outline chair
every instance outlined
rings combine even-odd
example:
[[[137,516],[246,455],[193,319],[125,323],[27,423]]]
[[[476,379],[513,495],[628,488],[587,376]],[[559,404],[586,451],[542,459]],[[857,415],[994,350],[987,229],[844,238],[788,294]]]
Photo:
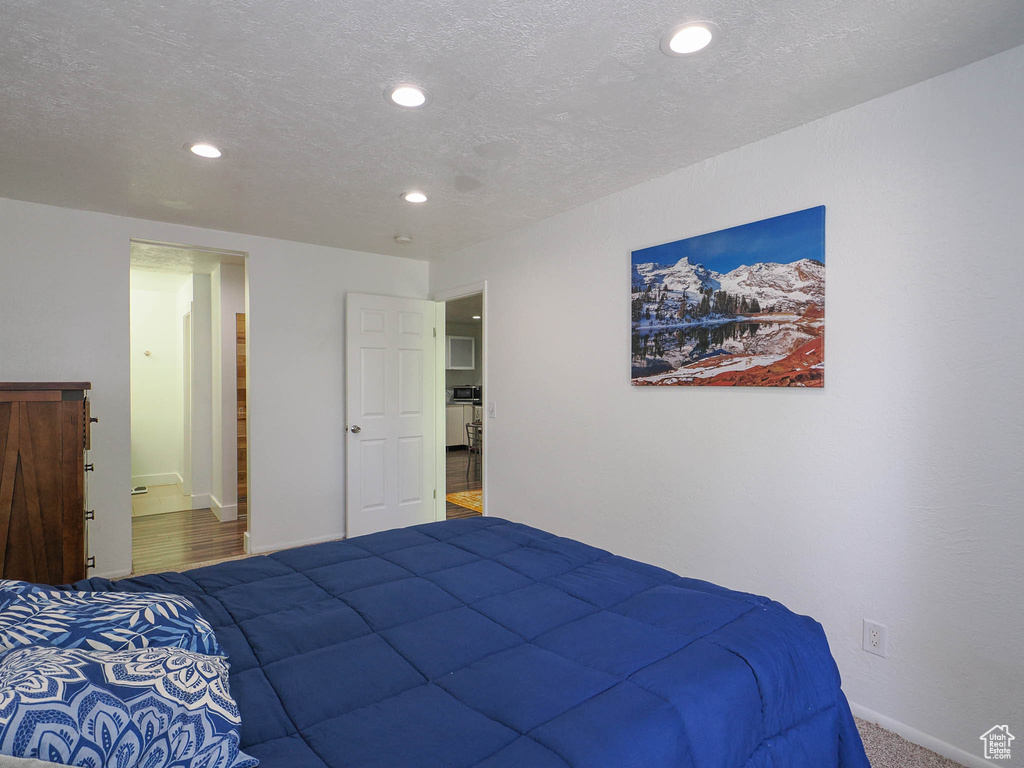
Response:
[[[480,473],[480,458],[482,451],[482,422],[472,422],[466,424],[467,440],[467,481],[470,477],[470,471],[475,456],[476,460],[477,472]]]

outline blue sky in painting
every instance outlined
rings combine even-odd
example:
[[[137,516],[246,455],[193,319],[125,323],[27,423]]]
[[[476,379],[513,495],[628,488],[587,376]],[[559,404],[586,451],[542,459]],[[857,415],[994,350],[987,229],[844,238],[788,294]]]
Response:
[[[789,263],[805,258],[825,262],[824,243],[825,206],[819,206],[739,226],[643,249],[632,252],[632,264],[655,263],[671,266],[685,256],[692,263],[696,263],[723,274],[743,265],[762,263]]]

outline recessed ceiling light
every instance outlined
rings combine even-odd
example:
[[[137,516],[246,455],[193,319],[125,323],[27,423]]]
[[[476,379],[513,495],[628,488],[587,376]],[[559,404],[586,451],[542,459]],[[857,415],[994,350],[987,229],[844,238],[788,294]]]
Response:
[[[481,316],[472,316],[472,319],[477,320],[481,320]]]
[[[408,84],[401,84],[399,85],[391,86],[385,90],[385,98],[391,103],[397,106],[408,108],[415,108],[423,106],[429,102],[431,97],[429,92],[425,89],[419,86]]]
[[[411,203],[423,203],[427,201],[427,196],[423,193],[419,191],[411,191],[402,195],[404,200]]]
[[[412,242],[412,237],[407,235],[394,235],[394,241],[399,244],[408,244]]]
[[[689,22],[676,27],[663,36],[661,42],[661,50],[668,55],[675,56],[681,56],[691,54],[705,49],[719,33],[719,28],[712,22],[703,21],[699,22]]]
[[[222,156],[222,151],[217,147],[208,143],[196,143],[189,147],[190,151],[198,156],[210,159],[215,159]]]

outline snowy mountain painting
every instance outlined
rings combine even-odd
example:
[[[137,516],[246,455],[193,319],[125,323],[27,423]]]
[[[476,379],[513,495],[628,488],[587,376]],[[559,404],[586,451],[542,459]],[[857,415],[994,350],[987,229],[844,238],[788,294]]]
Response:
[[[822,387],[824,383],[824,312],[825,300],[824,205],[632,252],[632,385],[661,385]]]

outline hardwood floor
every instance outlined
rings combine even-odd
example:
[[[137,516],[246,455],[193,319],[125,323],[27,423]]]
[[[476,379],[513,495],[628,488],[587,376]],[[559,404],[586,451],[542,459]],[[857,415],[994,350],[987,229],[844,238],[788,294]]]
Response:
[[[478,461],[475,459],[467,481],[467,465],[468,457],[466,449],[448,449],[446,459],[446,494],[456,492],[482,489],[482,479]],[[446,519],[480,516],[481,513],[456,505],[450,502],[446,502]]]
[[[132,528],[133,548],[133,572],[139,574],[181,568],[188,564],[243,554],[243,535],[246,529],[245,515],[240,513],[238,521],[220,523],[209,509],[170,512],[133,518]],[[448,450],[446,458],[446,493],[482,489],[482,480],[475,461],[468,481],[466,472],[468,455],[465,450]],[[478,512],[446,502],[446,514],[448,519],[480,516]]]
[[[243,535],[246,529],[246,519],[241,515],[237,521],[219,522],[210,509],[173,512],[134,518],[132,524],[133,554],[133,572],[139,574],[179,568],[188,564],[243,554]]]

